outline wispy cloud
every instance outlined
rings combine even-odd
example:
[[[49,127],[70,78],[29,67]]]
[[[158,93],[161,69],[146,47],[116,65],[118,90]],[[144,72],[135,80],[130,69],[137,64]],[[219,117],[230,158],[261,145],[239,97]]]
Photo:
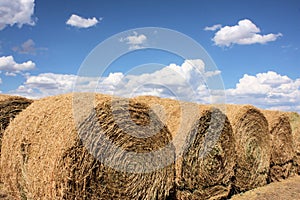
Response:
[[[10,26],[16,25],[17,23],[18,27],[22,27],[24,24],[31,25],[31,26],[35,25],[35,21],[33,18],[34,11],[34,7],[35,5],[34,0],[1,0],[0,5],[0,30],[2,30],[9,25]]]
[[[280,33],[274,34],[272,33],[264,35],[260,34],[261,30],[251,21],[248,19],[243,19],[245,20],[240,20],[237,25],[231,26],[227,26],[223,27],[218,31],[216,32],[214,37],[213,40],[215,44],[215,45],[220,46],[228,46],[227,47],[234,44],[244,45],[248,45],[258,43],[263,44],[277,40],[278,38],[282,36],[282,34]]]
[[[29,75],[26,77],[26,81],[15,90],[10,92],[10,93],[19,95],[31,98],[38,98],[48,96],[56,95],[64,93],[68,93],[73,91],[74,84],[77,83],[82,85],[81,90],[86,91],[93,92],[90,88],[94,89],[97,85],[98,78],[84,77],[78,77],[77,75],[67,74],[42,73],[37,75]]]
[[[133,35],[123,38],[120,39],[120,42],[125,42],[129,45],[129,49],[132,50],[143,48],[143,45],[147,42],[147,38],[146,35],[142,34],[138,34],[135,30],[133,33]]]
[[[90,18],[84,18],[75,14],[72,14],[70,18],[66,21],[66,24],[72,26],[79,28],[87,28],[92,27],[99,23],[103,18],[101,18],[97,19],[96,17]]]
[[[210,26],[208,26],[203,29],[206,31],[215,31],[221,28],[223,26],[221,24],[217,24],[215,25],[208,27]]]
[[[36,48],[35,43],[32,39],[28,39],[28,40],[24,42],[24,43],[19,46],[13,47],[12,50],[16,52],[21,54],[25,54],[36,55],[38,51],[44,51],[48,49],[46,48],[37,47]]]
[[[288,52],[290,50],[294,51],[298,51],[300,49],[298,47],[291,44],[287,45],[282,45],[281,48],[285,51],[283,52]]]

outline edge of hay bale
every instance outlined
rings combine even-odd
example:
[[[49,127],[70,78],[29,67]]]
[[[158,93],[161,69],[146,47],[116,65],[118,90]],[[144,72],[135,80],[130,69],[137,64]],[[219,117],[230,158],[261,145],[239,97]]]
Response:
[[[300,117],[299,113],[295,112],[288,112],[286,113],[289,117],[292,130],[292,132],[294,140],[294,145],[296,157],[295,158],[296,172],[299,176],[300,174]]]
[[[197,122],[190,132],[191,136],[188,141],[191,145],[183,156],[177,160],[177,166],[180,166],[181,174],[176,175],[178,180],[177,185],[177,194],[179,199],[222,199],[226,198],[230,195],[232,184],[231,180],[234,174],[234,169],[236,157],[235,148],[235,144],[231,126],[227,117],[219,109],[212,107],[201,106],[201,113]]]
[[[29,106],[29,105],[34,101],[23,97],[16,96],[6,95],[1,94],[0,97],[0,156],[1,158],[2,140],[3,136],[4,138],[4,133],[6,129],[9,125],[12,120],[21,112]],[[2,176],[0,179],[0,189],[2,190]],[[0,195],[5,196],[7,196],[6,192],[2,194],[2,191],[1,191]],[[0,170],[0,175],[1,173],[1,168]]]
[[[0,95],[0,157],[1,155],[1,147],[3,134],[5,130],[9,125],[12,120],[22,111],[28,107],[28,106],[34,101],[23,97],[6,95]]]
[[[34,101],[23,97],[17,96],[4,95],[0,95],[0,131],[4,131],[9,124],[11,120],[15,118],[17,114],[18,114],[23,110],[29,106],[29,105]]]
[[[294,166],[293,164],[295,156],[294,145],[292,130],[290,122],[288,115],[283,112],[279,111],[263,110],[263,112],[269,124],[269,129],[271,137],[271,156],[269,182],[279,181],[288,177],[294,175]]]
[[[265,117],[258,108],[250,105],[226,105],[226,113],[229,119],[232,126],[236,144],[237,159],[236,162],[235,175],[233,183],[234,185],[234,193],[244,192],[267,184],[270,163],[271,151],[270,137],[269,132],[267,119]]]
[[[234,140],[231,126],[228,119],[225,114],[218,109],[212,106],[201,105],[156,97],[150,96],[136,97],[137,101],[145,103],[155,110],[157,114],[169,129],[173,136],[173,140],[176,150],[176,199],[220,199],[228,197],[231,189],[231,179],[233,175],[233,168],[235,165],[235,153]]]

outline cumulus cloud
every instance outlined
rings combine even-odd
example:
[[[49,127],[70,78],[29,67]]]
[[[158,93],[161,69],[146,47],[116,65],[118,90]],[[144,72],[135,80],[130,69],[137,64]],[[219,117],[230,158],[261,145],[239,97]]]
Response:
[[[120,39],[120,42],[125,42],[129,45],[129,49],[132,50],[143,48],[143,43],[144,45],[147,41],[147,37],[143,34],[139,34],[135,31],[134,30],[133,35],[123,38]]]
[[[96,17],[90,18],[84,18],[75,14],[72,14],[70,18],[66,21],[66,24],[72,26],[79,28],[88,28],[94,26],[99,23],[102,19],[103,18],[97,19]]]
[[[264,35],[260,34],[261,30],[251,21],[248,19],[243,19],[245,20],[240,20],[237,25],[231,26],[227,26],[223,27],[218,31],[216,32],[214,37],[213,39],[214,43],[218,46],[227,46],[227,47],[233,44],[248,45],[258,43],[263,44],[277,40],[278,38],[282,36],[282,34],[280,33],[274,34],[272,33]]]
[[[239,81],[240,82],[236,84],[236,88],[227,90],[227,99],[230,103],[249,104],[253,104],[263,108],[276,109],[293,110],[300,111],[300,101],[299,103],[300,95],[300,79],[293,80],[287,76],[281,75],[272,71],[264,73],[259,73],[254,76],[245,74]]]
[[[41,74],[34,76],[28,76],[26,81],[16,90],[11,93],[33,98],[41,97],[74,91],[81,92],[92,92],[96,91],[102,93],[128,97],[131,97],[141,95],[151,95],[163,97],[175,98],[188,101],[194,100],[200,102],[210,102],[210,94],[205,82],[205,78],[211,76],[212,72],[210,71],[206,71],[203,61],[199,59],[187,60],[183,63],[181,65],[171,64],[162,68],[152,73],[146,73],[139,75],[127,75],[120,72],[115,73],[111,73],[106,77],[96,78],[98,77],[80,77],[76,75],[68,75],[48,73]],[[219,72],[214,72],[215,74],[219,74]]]
[[[215,31],[221,28],[223,26],[221,24],[217,24],[215,25],[208,27],[210,26],[208,26],[203,29],[206,31]]]
[[[3,56],[1,57],[0,58],[0,71],[5,71],[6,73],[6,75],[8,75],[12,76],[18,73],[25,71],[33,70],[35,68],[35,64],[34,62],[30,60],[22,63],[16,63],[13,57],[14,56]]]
[[[79,92],[96,92],[120,96],[130,97],[142,95],[150,95],[168,98],[174,98],[186,101],[192,101],[200,103],[219,103],[252,104],[261,108],[287,110],[296,111],[300,112],[300,78],[294,80],[288,77],[272,71],[250,75],[245,74],[234,87],[226,90],[216,90],[208,87],[206,80],[221,73],[220,71],[206,71],[206,68],[202,60],[197,59],[195,60],[186,60],[181,65],[171,64],[160,69],[152,73],[145,73],[138,75],[127,75],[120,72],[112,73],[105,77],[82,77],[70,74],[59,74],[47,73],[26,76],[26,81],[14,91],[9,93],[25,96],[31,98],[36,98],[76,91]],[[224,95],[226,93],[226,100]]]
[[[221,73],[218,71],[207,71],[205,65],[203,61],[199,59],[195,59],[193,60],[185,60],[181,65],[173,64],[168,65],[163,68],[152,73],[146,73],[139,75],[126,75],[122,80],[116,87],[114,91],[115,95],[132,97],[142,95],[151,95],[169,98],[174,98],[186,101],[210,102],[210,92],[206,85],[206,79],[211,77],[212,73],[217,74]]]
[[[3,30],[7,25],[12,26],[16,24],[17,24],[20,29],[24,24],[31,25],[31,26],[35,25],[35,22],[32,16],[33,16],[34,12],[34,8],[35,4],[34,5],[34,0],[1,0],[0,3],[0,30]]]

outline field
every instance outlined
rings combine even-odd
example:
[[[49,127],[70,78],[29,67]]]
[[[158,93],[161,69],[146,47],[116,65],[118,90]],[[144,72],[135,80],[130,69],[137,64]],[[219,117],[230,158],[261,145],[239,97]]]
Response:
[[[231,198],[233,200],[288,200],[299,200],[300,198],[300,176],[295,176],[281,182],[278,182],[272,183],[266,186],[255,189],[252,190],[241,194],[236,195]],[[0,189],[0,199],[3,200],[12,200],[12,198],[10,198],[6,195],[4,191]]]
[[[232,197],[231,199],[234,200],[299,200],[300,198],[300,176],[295,176],[281,182],[275,182],[263,187],[258,188]]]

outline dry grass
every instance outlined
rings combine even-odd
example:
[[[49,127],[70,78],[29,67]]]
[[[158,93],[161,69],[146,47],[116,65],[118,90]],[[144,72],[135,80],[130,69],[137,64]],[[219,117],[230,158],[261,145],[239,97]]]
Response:
[[[295,176],[285,180],[284,180],[280,182],[274,182],[262,187],[257,188],[253,190],[240,194],[236,195],[231,198],[231,200],[299,200],[300,198],[300,176]]]
[[[235,192],[242,192],[256,188],[267,184],[267,180],[269,172],[270,158],[271,154],[270,149],[270,136],[268,130],[268,123],[266,119],[262,113],[256,108],[252,106],[248,105],[226,105],[226,113],[231,123],[233,130],[236,146],[237,157],[236,164],[234,184],[234,188]]]
[[[95,100],[96,109],[92,112],[85,108],[93,108],[93,105],[80,105],[90,103],[91,96],[87,94],[82,95],[74,101],[72,94],[46,98],[36,101],[27,109],[18,116],[7,130],[7,134],[3,141],[3,155],[1,159],[1,168],[7,170],[3,175],[5,179],[5,186],[9,193],[17,199],[147,199],[165,199],[170,196],[174,181],[174,163],[162,168],[152,171],[143,171],[142,166],[158,165],[160,160],[150,163],[151,160],[132,159],[130,155],[148,152],[159,149],[171,140],[171,135],[149,108],[142,104],[132,101],[128,107],[120,101],[111,109],[111,97],[102,95],[96,95]],[[161,128],[152,138],[135,139],[127,135],[120,126],[125,124],[127,129],[138,135],[147,134],[143,128],[138,132],[126,123],[131,118],[134,125],[144,126],[150,123]],[[118,147],[123,151],[132,153],[119,154],[106,146],[105,139],[109,138]],[[115,161],[123,162],[122,166],[128,167],[128,171],[119,171],[106,164],[119,164]],[[162,159],[169,158],[174,160],[174,148],[171,144]],[[74,119],[72,106],[79,106],[75,113],[77,119]],[[91,155],[89,150],[93,150],[95,154]],[[130,118],[126,114],[129,108]],[[148,120],[151,112],[151,123]],[[94,158],[100,154],[103,157]],[[114,119],[116,115],[122,117]],[[140,173],[132,173],[137,170]]]
[[[277,111],[263,111],[263,112],[267,119],[269,124],[269,129],[271,137],[271,151],[270,174],[270,181],[279,181],[287,178],[292,175],[294,171],[293,166],[293,160],[295,156],[293,136],[290,122],[288,117],[285,113]]]
[[[168,127],[173,137],[173,143],[176,149],[176,199],[220,199],[225,198],[229,195],[231,187],[231,179],[233,175],[233,168],[235,164],[235,151],[233,133],[229,122],[227,118],[219,109],[209,106],[203,106],[195,104],[176,101],[169,99],[164,99],[156,97],[145,96],[143,97],[136,97],[137,101],[145,103],[152,107],[160,118]]]

